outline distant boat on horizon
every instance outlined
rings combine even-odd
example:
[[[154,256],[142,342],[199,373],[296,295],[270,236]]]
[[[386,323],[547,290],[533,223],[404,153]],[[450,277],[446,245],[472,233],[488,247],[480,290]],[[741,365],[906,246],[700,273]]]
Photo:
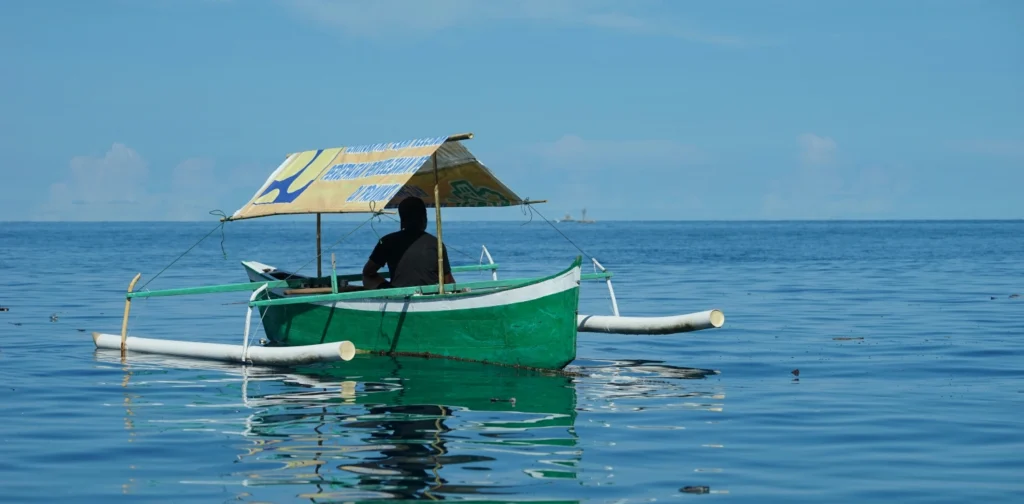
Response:
[[[587,219],[587,212],[585,208],[581,210],[582,216],[580,220],[573,219],[568,212],[562,219],[555,221],[559,223],[564,222],[584,223],[583,224],[595,223],[596,221]]]

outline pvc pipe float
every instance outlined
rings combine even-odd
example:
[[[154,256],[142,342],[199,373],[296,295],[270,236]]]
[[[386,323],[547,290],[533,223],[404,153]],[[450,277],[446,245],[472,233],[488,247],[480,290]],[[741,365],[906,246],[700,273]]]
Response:
[[[672,334],[720,327],[724,324],[725,316],[720,310],[715,309],[706,311],[682,315],[659,317],[630,317],[581,315],[577,315],[578,331],[602,333],[655,335]]]
[[[127,337],[125,342],[128,350],[136,352],[158,354],[173,356],[261,365],[278,365],[282,366],[323,362],[349,361],[357,354],[355,346],[349,341],[292,347],[270,347],[233,345],[132,337]],[[96,347],[102,349],[121,349],[121,336],[94,332],[93,337]]]

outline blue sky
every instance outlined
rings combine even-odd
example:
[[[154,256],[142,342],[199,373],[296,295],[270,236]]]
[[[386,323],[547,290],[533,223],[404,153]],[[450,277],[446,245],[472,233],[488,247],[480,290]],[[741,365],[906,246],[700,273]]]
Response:
[[[305,149],[396,140],[472,131],[471,150],[521,195],[551,201],[541,209],[550,218],[585,207],[594,219],[952,219],[1024,218],[1024,1],[675,1],[527,0],[516,2],[457,0],[407,1],[245,0],[49,0],[0,3],[0,145],[5,195],[0,201],[0,220],[208,220],[211,208],[231,213],[246,202],[287,153]],[[451,212],[453,218],[522,219],[517,209]]]

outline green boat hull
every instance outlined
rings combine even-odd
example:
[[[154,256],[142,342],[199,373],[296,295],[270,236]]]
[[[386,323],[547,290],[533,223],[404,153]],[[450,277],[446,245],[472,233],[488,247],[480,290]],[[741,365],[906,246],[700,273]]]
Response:
[[[381,290],[379,297],[350,300],[260,306],[263,328],[273,345],[298,346],[343,341],[351,341],[359,351],[374,354],[438,357],[541,369],[562,369],[576,358],[577,318],[579,297],[580,263],[578,258],[570,268],[546,278],[528,280],[505,288],[431,295],[389,296],[387,290]],[[243,263],[251,281],[264,281],[274,278],[266,268],[257,269],[253,263]],[[290,297],[282,288],[268,291],[271,299]]]

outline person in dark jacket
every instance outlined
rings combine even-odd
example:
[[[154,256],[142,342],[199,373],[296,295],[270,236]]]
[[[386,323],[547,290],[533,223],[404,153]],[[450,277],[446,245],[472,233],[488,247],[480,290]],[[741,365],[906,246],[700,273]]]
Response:
[[[362,271],[364,289],[394,288],[438,284],[437,238],[426,232],[427,224],[427,213],[424,201],[417,197],[408,197],[400,203],[398,209],[401,226],[399,231],[383,236],[376,245]],[[442,243],[442,252],[445,284],[454,283],[446,248]],[[390,283],[377,272],[386,265],[390,273]]]

